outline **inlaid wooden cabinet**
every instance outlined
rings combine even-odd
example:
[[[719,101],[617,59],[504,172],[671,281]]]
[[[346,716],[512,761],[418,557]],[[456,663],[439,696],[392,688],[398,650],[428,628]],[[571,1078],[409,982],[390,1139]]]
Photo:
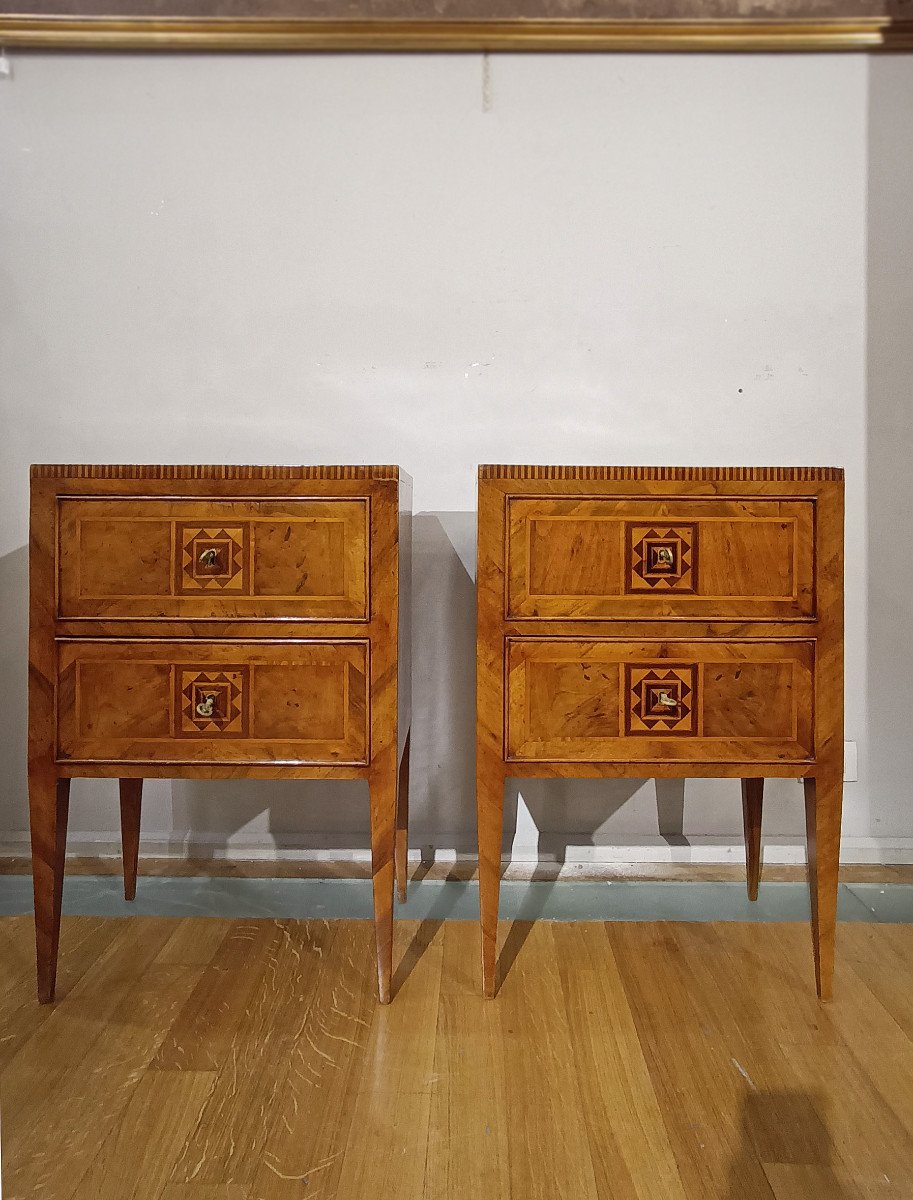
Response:
[[[732,777],[741,779],[749,895],[756,899],[761,867],[761,817],[764,777],[791,776],[804,780],[815,971],[819,995],[828,998],[832,987],[843,772],[843,472],[835,468],[653,468],[482,466],[479,471],[478,542],[477,782],[483,970],[485,994],[494,995],[504,785],[506,777]]]
[[[410,709],[409,610],[412,480],[397,467],[35,466],[31,471],[29,784],[35,896],[39,998],[49,1002],[54,995],[70,778],[82,776],[120,779],[126,898],[135,895],[142,778],[364,778],[369,784],[379,999],[390,1000],[394,873],[401,897],[405,897]]]

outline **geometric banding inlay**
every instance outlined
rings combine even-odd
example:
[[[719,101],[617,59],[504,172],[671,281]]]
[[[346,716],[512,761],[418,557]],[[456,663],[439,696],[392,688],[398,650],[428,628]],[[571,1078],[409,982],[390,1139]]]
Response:
[[[179,716],[176,735],[186,737],[213,736],[248,736],[248,711],[249,669],[245,666],[232,666],[209,670],[190,668],[179,668],[176,681],[176,706]]]
[[[694,593],[697,589],[697,569],[698,565],[697,526],[693,524],[667,524],[646,525],[631,522],[627,524],[626,537],[626,592],[653,593],[672,591],[679,593]]]
[[[678,736],[694,736],[697,732],[696,666],[634,665],[626,663],[625,710],[625,729],[627,735]]]
[[[219,590],[237,593],[247,593],[247,578],[246,527],[203,526],[178,523],[177,530],[179,553],[176,586],[178,594],[196,593],[202,590]]]

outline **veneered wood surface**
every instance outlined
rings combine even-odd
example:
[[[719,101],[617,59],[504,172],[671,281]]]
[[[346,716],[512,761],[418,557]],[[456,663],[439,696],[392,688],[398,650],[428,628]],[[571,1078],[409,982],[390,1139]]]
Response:
[[[400,611],[400,590],[407,585],[409,559],[400,563],[400,541],[411,541],[411,480],[395,466],[300,467],[67,465],[32,467],[30,562],[29,779],[40,999],[53,999],[66,823],[66,790],[73,775],[122,779],[125,889],[131,891],[138,838],[141,778],[359,778],[369,780],[372,836],[375,851],[376,950],[380,995],[390,998],[394,838],[400,758],[411,721],[407,655],[400,663],[399,644],[408,645],[408,604]]]
[[[180,617],[189,620],[273,619],[366,620],[368,616],[368,499],[280,499],[271,500],[193,500],[93,497],[59,499],[59,618],[108,619]],[[209,550],[218,557],[209,567],[199,559]]]
[[[613,619],[739,618],[749,620],[813,617],[814,613],[814,503],[810,500],[759,500],[739,498],[711,500],[586,497],[570,499],[519,496],[508,499],[508,588],[506,614],[508,618]],[[687,540],[689,564],[685,570],[647,582],[639,577],[631,556],[639,545],[662,542],[665,533],[675,538],[676,530]]]
[[[138,868],[139,844],[141,825],[143,780],[125,778],[119,780],[119,793],[121,824],[124,894],[127,901],[135,900]]]
[[[746,871],[748,895],[750,900],[757,900],[762,868],[762,826],[764,778],[747,778],[742,780],[743,825],[746,856]]]
[[[59,759],[84,763],[96,761],[184,763],[189,762],[296,762],[368,764],[368,642],[342,641],[329,643],[167,642],[152,640],[141,642],[89,641],[60,643],[58,693]],[[213,695],[231,711],[215,715],[221,726],[196,715],[196,698]]]
[[[395,944],[397,1003],[386,1009],[375,1005],[370,923],[64,918],[58,1006],[33,1004],[30,920],[0,919],[4,972],[0,980],[0,1093],[4,1116],[4,1196],[74,1200],[374,1200],[380,1187],[390,1200],[523,1200],[578,1196],[627,1200],[907,1200],[913,1189],[913,926],[842,924],[836,977],[842,1002],[823,1008],[814,1001],[806,928],[799,924],[503,923],[506,967],[499,1004],[480,997],[476,930],[472,922],[398,922]]]
[[[833,972],[833,934],[838,874],[843,735],[843,472],[838,468],[570,467],[565,466],[480,466],[477,595],[477,797],[483,977],[485,995],[496,993],[496,932],[505,777],[729,777],[737,780],[789,775],[820,781],[809,785],[810,883],[816,915],[812,923],[819,995],[829,997]],[[631,673],[647,665],[668,668],[674,723],[656,724],[656,682]],[[664,577],[645,555],[651,541],[670,550],[672,570]],[[747,826],[749,868],[761,855]],[[672,645],[691,647],[683,660],[668,652]],[[656,662],[644,664],[645,646],[657,650]]]
[[[506,646],[507,696],[507,759],[557,761],[703,761],[707,759],[732,763],[794,760],[809,761],[813,754],[812,707],[813,644],[809,642],[664,641],[651,642],[509,639]],[[631,728],[633,697],[632,671],[659,677],[655,690],[663,694],[662,675],[683,676],[691,680],[689,699],[683,706],[685,734]]]

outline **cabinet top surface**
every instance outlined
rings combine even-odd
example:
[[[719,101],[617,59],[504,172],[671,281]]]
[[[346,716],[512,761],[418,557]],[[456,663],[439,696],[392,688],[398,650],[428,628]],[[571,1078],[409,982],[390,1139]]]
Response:
[[[354,465],[292,466],[271,465],[267,466],[223,464],[218,465],[104,464],[33,464],[30,469],[31,479],[61,479],[190,480],[348,480],[396,481],[410,477],[396,465]]]
[[[775,467],[720,466],[716,467],[680,466],[632,466],[501,464],[486,464],[479,467],[479,480],[544,480],[696,482],[706,481],[749,482],[839,481],[844,479],[844,468],[836,467],[779,466]]]

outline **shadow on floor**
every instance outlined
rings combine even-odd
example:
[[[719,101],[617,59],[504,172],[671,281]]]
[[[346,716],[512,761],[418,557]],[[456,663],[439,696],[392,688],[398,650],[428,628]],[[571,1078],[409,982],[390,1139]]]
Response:
[[[819,1197],[823,1200],[862,1200],[858,1190],[847,1186],[835,1168],[835,1148],[824,1117],[825,1097],[800,1091],[752,1091],[745,1095],[741,1114],[741,1148],[731,1167],[726,1200],[743,1200],[747,1195],[763,1194],[757,1191],[767,1184],[771,1195]]]

